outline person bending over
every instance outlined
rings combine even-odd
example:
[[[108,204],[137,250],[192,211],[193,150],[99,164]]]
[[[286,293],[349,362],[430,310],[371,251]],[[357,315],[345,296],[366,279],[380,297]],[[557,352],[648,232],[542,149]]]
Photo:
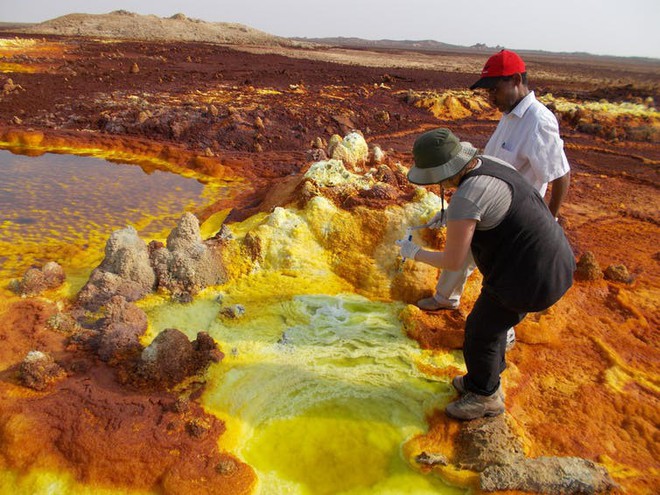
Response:
[[[467,369],[467,375],[455,377],[452,382],[461,397],[446,407],[446,415],[464,420],[501,414],[505,409],[499,376],[505,367],[506,331],[522,320],[527,313],[545,310],[559,300],[572,284],[575,261],[574,255],[562,230],[540,195],[512,166],[501,160],[487,155],[479,155],[470,143],[462,142],[448,129],[440,128],[425,133],[418,137],[413,146],[414,163],[408,174],[409,181],[419,185],[437,184],[457,188],[447,210],[447,230],[445,250],[441,252],[424,250],[410,240],[397,241],[402,257],[443,269],[456,270],[463,265],[470,252],[483,276],[481,292],[466,320],[463,353]]]

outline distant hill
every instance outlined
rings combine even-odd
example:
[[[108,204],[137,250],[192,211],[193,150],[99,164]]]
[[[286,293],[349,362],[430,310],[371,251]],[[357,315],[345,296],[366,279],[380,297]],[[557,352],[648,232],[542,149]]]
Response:
[[[511,49],[524,56],[544,57],[555,58],[559,56],[566,59],[572,59],[615,60],[641,62],[657,64],[660,60],[646,57],[628,57],[605,55],[596,55],[585,52],[553,52],[541,50],[532,50],[500,46],[490,46],[480,43],[470,46],[464,46],[445,43],[433,40],[391,40],[387,39],[375,40],[370,40],[352,37],[306,38],[292,38],[302,42],[315,43],[321,45],[352,49],[375,50],[395,50],[425,52],[448,52],[482,54],[492,54],[504,48]]]
[[[88,14],[74,13],[36,24],[0,22],[0,32],[7,32],[48,35],[77,36],[132,40],[169,41],[192,41],[227,44],[298,48],[326,47],[330,46],[358,50],[367,50],[433,52],[447,52],[481,54],[491,54],[505,47],[499,46],[492,47],[479,43],[469,47],[445,43],[433,40],[370,40],[353,37],[304,38],[289,38],[276,36],[238,23],[211,22],[190,18],[180,13],[164,19],[154,15],[142,15],[122,10],[118,10],[107,14]],[[594,55],[582,52],[559,53],[510,47],[524,56],[547,57],[559,56],[570,59],[600,59],[643,62],[655,65],[659,63],[659,59],[640,57],[623,57]]]
[[[29,25],[20,29],[15,29],[16,32],[39,34],[53,34],[57,35],[139,40],[193,41],[234,44],[296,46],[304,46],[304,44],[290,39],[276,36],[236,23],[210,22],[189,18],[180,13],[168,18],[163,18],[153,15],[142,15],[121,10],[109,13],[97,15],[74,13],[37,24]]]
[[[466,50],[467,47],[449,44],[433,40],[390,40],[386,39],[378,40],[369,40],[353,37],[331,37],[329,38],[291,38],[298,41],[315,43],[325,45],[352,48],[367,48],[376,49],[399,50],[436,51]]]
[[[20,23],[4,22],[0,22],[0,31],[7,31],[11,30],[12,31],[17,32],[27,27],[32,26],[35,24],[33,23]]]

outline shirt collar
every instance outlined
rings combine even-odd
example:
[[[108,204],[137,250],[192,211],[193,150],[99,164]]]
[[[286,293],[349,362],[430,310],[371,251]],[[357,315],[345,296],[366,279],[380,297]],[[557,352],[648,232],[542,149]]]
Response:
[[[515,107],[508,115],[514,115],[519,118],[521,118],[527,110],[532,104],[535,99],[534,91],[530,91]]]

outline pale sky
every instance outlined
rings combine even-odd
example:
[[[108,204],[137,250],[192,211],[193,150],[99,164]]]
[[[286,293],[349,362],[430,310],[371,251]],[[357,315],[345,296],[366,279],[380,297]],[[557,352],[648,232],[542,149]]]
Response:
[[[423,40],[428,39],[465,46],[482,43],[492,46],[500,45],[512,49],[537,49],[558,52],[585,52],[601,54],[660,58],[660,0],[466,0],[329,0],[321,2],[316,0],[189,0],[185,1],[163,0],[152,1],[126,0],[0,0],[0,22],[40,22],[71,13],[101,14],[121,9],[141,14],[151,14],[167,17],[177,13],[211,22],[237,22],[276,35],[290,37],[358,37],[366,39]]]

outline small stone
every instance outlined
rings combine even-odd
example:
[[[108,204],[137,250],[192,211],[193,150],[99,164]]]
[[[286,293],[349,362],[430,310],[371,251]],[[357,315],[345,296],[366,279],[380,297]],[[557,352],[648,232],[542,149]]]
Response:
[[[148,120],[149,118],[149,113],[145,111],[140,111],[136,119],[136,121],[138,124],[142,124]]]
[[[48,385],[58,379],[62,378],[65,374],[64,370],[59,366],[49,354],[39,351],[30,351],[26,356],[20,366],[19,375],[20,382],[25,386],[38,391],[44,390]]]
[[[625,283],[629,283],[632,281],[632,277],[629,272],[626,266],[622,264],[616,265],[611,265],[607,267],[604,273],[605,279],[617,282]]]
[[[130,69],[130,73],[132,74],[136,74],[139,73],[140,70],[138,64],[134,62],[131,67]]]
[[[189,400],[186,398],[177,398],[172,407],[173,412],[182,413],[189,411],[190,407]]]
[[[191,420],[186,423],[186,430],[189,435],[195,438],[200,438],[204,436],[209,430],[210,426],[206,420],[199,418]]]
[[[592,281],[603,278],[603,272],[599,265],[593,252],[587,251],[582,255],[577,263],[577,266],[575,274],[576,278],[583,280]]]
[[[314,149],[319,149],[323,150],[326,148],[327,144],[323,138],[317,136],[312,142],[310,146]]]
[[[188,292],[179,292],[181,293],[176,293],[172,295],[172,300],[181,304],[189,304],[193,302],[193,295]]]
[[[390,116],[389,112],[385,111],[381,111],[381,112],[376,113],[374,117],[377,121],[387,124],[390,122]]]
[[[234,237],[229,227],[225,224],[223,224],[220,229],[215,235],[214,238],[217,239],[224,241],[229,241],[233,239],[234,239]]]
[[[315,163],[322,161],[327,160],[327,155],[323,149],[317,148],[313,148],[306,151],[306,161]]]
[[[285,346],[291,344],[291,340],[286,331],[284,332],[283,332],[280,338],[277,342],[280,345]]]
[[[245,314],[245,307],[239,304],[234,305],[230,306],[220,309],[219,316],[226,318],[233,319],[237,319],[241,317]]]
[[[381,164],[384,162],[385,158],[385,154],[379,146],[374,146],[372,149],[371,156],[371,160],[370,162],[372,165]]]
[[[216,466],[216,472],[222,475],[227,475],[231,474],[236,471],[237,467],[238,467],[236,461],[232,459],[226,458],[228,459],[222,459]]]
[[[64,283],[66,276],[61,266],[54,262],[48,262],[41,268],[33,267],[27,270],[22,279],[16,283],[11,284],[11,289],[15,292],[23,296],[37,295],[46,290],[57,288]]]
[[[79,330],[80,330],[80,327],[76,321],[72,316],[67,313],[60,313],[53,314],[47,321],[47,325],[54,330],[65,334],[70,335]]]
[[[417,455],[415,459],[418,464],[421,464],[431,466],[439,465],[446,466],[448,463],[447,459],[444,455],[436,453],[428,453],[424,451],[418,455]]]

